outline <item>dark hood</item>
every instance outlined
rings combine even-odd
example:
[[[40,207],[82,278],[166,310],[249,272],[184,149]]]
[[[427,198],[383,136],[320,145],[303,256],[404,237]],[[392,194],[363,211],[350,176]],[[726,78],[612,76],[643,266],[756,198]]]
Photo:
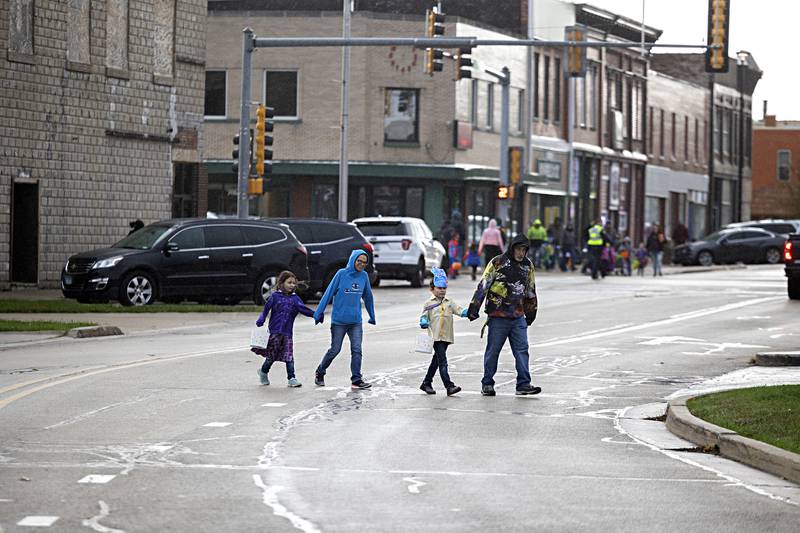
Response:
[[[509,259],[514,260],[514,256],[513,251],[514,247],[518,245],[524,245],[527,250],[530,246],[529,240],[527,238],[524,234],[518,234],[513,238],[506,251],[506,254]]]
[[[126,256],[143,253],[144,252],[149,252],[153,251],[149,249],[145,250],[126,248],[118,248],[111,247],[107,248],[100,248],[71,255],[70,258],[81,259],[104,259],[116,256]]]

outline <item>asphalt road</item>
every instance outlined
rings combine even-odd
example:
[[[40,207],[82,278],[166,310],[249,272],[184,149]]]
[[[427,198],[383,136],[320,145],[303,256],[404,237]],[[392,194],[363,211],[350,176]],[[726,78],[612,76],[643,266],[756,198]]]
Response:
[[[418,389],[429,359],[411,352],[420,307],[430,293],[398,284],[376,290],[378,326],[365,325],[364,377],[375,384],[370,391],[350,392],[348,343],[325,377],[328,387],[314,387],[313,372],[329,342],[329,329],[298,316],[295,332],[296,365],[303,388],[287,389],[281,364],[273,366],[270,386],[260,386],[256,373],[261,360],[247,348],[252,317],[230,317],[223,322],[103,339],[63,339],[0,349],[0,531],[30,531],[29,523],[51,531],[398,531],[530,530],[553,531],[687,531],[692,530],[799,531],[800,487],[698,450],[668,434],[654,417],[663,414],[666,398],[680,391],[725,382],[729,373],[745,381],[755,374],[749,362],[757,350],[798,348],[800,303],[788,301],[780,267],[765,267],[644,279],[612,277],[598,282],[578,275],[544,274],[539,277],[540,313],[530,332],[532,374],[544,393],[533,397],[514,396],[514,362],[507,347],[501,356],[496,398],[479,395],[483,348],[479,322],[456,321],[456,342],[448,352],[452,379],[465,391],[447,398],[437,375],[434,385],[439,394],[429,397]],[[449,297],[466,304],[475,284],[463,277],[451,282]],[[800,375],[786,369],[768,378],[800,382]]]

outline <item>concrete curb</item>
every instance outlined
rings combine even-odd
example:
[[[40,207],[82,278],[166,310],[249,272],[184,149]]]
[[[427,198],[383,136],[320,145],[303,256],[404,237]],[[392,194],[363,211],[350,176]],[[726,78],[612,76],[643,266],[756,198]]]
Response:
[[[800,455],[779,448],[756,440],[744,437],[731,430],[714,425],[692,415],[686,406],[687,400],[704,395],[678,397],[669,401],[666,419],[666,428],[674,434],[706,449],[716,448],[722,456],[745,464],[796,483],[800,484]]]
[[[721,265],[706,267],[683,267],[671,265],[668,265],[669,268],[674,268],[677,270],[670,270],[664,273],[664,275],[679,275],[699,273],[704,273],[716,271],[742,270],[747,268],[745,264],[738,265]]]
[[[800,351],[794,351],[790,352],[765,352],[757,353],[755,359],[755,364],[761,366],[800,366]]]
[[[117,326],[104,326],[93,326],[74,328],[68,331],[66,335],[73,338],[88,338],[119,335],[123,335],[123,332]]]

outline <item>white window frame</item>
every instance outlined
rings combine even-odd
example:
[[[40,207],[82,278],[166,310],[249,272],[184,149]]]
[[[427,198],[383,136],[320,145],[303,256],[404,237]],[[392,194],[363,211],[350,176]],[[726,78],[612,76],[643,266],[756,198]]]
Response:
[[[204,119],[212,121],[217,120],[224,120],[228,118],[228,106],[229,84],[229,78],[227,75],[227,69],[206,69],[205,73],[210,72],[223,72],[225,75],[225,87],[224,110],[224,115],[205,115],[205,104],[204,107]],[[204,104],[205,102],[205,91],[204,93]]]
[[[263,70],[262,80],[261,101],[266,103],[266,94],[267,76],[269,72],[294,72],[296,75],[296,113],[294,116],[282,115],[275,115],[273,119],[277,122],[291,122],[300,120],[301,112],[301,93],[300,89],[301,85],[301,77],[299,69],[285,68],[268,68]]]

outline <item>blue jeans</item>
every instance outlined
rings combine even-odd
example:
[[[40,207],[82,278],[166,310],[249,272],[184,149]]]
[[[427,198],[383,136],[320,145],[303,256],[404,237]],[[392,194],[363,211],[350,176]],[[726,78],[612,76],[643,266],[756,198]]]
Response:
[[[663,251],[655,251],[650,253],[653,260],[653,276],[658,276],[662,275],[662,267]]]
[[[438,369],[443,383],[446,388],[454,387],[455,385],[450,378],[448,371],[448,365],[446,351],[449,344],[448,342],[440,341],[435,341],[433,345],[434,349],[434,353],[423,383],[431,384],[437,369]]]
[[[341,350],[342,344],[345,334],[349,337],[351,350],[351,382],[355,383],[362,380],[361,370],[362,354],[361,346],[362,342],[362,325],[360,324],[333,324],[331,327],[331,345],[329,349],[323,357],[317,369],[318,373],[324,376],[328,368]]]
[[[531,383],[531,376],[529,370],[529,359],[527,331],[527,324],[524,317],[513,318],[489,317],[488,322],[488,332],[487,345],[484,357],[484,375],[481,381],[482,385],[495,385],[493,378],[497,370],[499,354],[508,338],[515,361],[517,375],[516,386],[517,390]]]
[[[291,379],[295,377],[295,370],[293,361],[287,361],[286,364],[287,375],[287,379]],[[274,362],[270,358],[265,358],[264,362],[262,365],[261,369],[263,373],[268,374],[269,371]]]

